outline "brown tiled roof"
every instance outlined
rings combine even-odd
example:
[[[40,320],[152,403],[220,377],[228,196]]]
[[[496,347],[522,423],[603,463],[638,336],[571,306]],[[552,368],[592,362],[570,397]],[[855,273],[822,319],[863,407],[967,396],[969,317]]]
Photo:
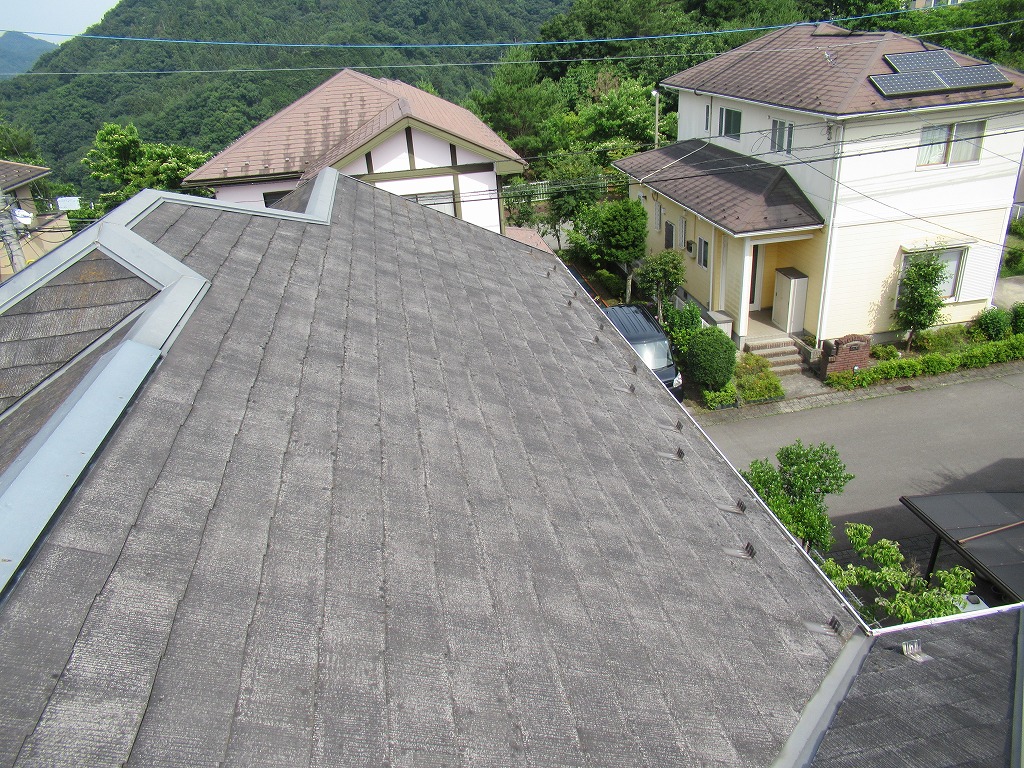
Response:
[[[831,115],[847,115],[951,104],[962,104],[1024,97],[1024,75],[1014,70],[999,68],[1012,84],[1004,87],[886,98],[870,83],[869,75],[893,74],[893,68],[883,59],[883,55],[941,49],[937,46],[891,32],[850,32],[830,24],[792,26],[765,35],[725,54],[697,65],[664,80],[665,86],[738,98],[773,105]],[[984,64],[980,60],[950,51],[951,56],[962,66]]]
[[[659,194],[672,200],[734,234],[741,234],[822,226],[823,219],[787,172],[782,168],[694,138],[617,161],[612,165]]]
[[[512,239],[543,251],[553,254],[552,250],[537,231],[528,228],[514,227],[505,227],[504,235]]]
[[[521,158],[496,134],[468,110],[401,82],[375,78],[347,69],[342,71],[247,133],[186,178],[185,185],[308,177],[352,153],[403,118],[411,118],[460,139],[486,152],[521,163]]]
[[[13,190],[50,173],[50,169],[45,167],[0,160],[0,191],[7,192]]]

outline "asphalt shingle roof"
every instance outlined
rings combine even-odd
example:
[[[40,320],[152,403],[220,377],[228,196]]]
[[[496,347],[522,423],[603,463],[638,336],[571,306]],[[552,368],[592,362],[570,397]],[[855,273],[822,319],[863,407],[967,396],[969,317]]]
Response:
[[[366,144],[404,118],[411,118],[497,156],[522,163],[521,158],[495,133],[469,111],[450,102],[399,81],[375,78],[346,68],[244,135],[186,178],[186,184],[198,186],[225,181],[239,182],[273,178],[310,178]]]
[[[882,96],[867,78],[871,75],[892,74],[894,70],[884,59],[884,55],[942,49],[937,46],[891,32],[851,32],[830,24],[821,23],[791,26],[769,33],[727,53],[696,65],[664,80],[666,86],[738,98],[766,104],[835,116],[901,110],[911,108],[1024,98],[1024,74],[1005,68],[998,68],[1011,82],[1011,86],[887,98]],[[962,66],[978,65],[986,62],[951,51],[952,58]]]
[[[634,179],[734,234],[741,234],[822,226],[823,219],[785,169],[697,139],[691,139],[615,161],[613,165]]]
[[[668,393],[621,339],[549,254],[340,176],[330,225],[169,199],[143,214],[132,230],[208,279],[212,285],[0,607],[0,765],[333,765],[757,766],[770,764],[845,641],[813,629],[838,612],[848,634],[855,624],[778,524],[751,499],[744,515],[734,510],[746,487]],[[738,556],[746,541],[757,551],[752,559]]]
[[[50,174],[49,168],[2,160],[0,160],[0,192],[10,192],[30,182]]]

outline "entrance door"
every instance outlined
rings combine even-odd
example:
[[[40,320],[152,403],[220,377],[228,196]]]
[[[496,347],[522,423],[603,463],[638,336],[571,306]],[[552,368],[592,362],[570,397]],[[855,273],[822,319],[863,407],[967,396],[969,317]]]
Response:
[[[759,311],[762,307],[763,267],[763,261],[762,246],[755,244],[752,248],[752,258],[750,288],[748,299],[748,311]]]

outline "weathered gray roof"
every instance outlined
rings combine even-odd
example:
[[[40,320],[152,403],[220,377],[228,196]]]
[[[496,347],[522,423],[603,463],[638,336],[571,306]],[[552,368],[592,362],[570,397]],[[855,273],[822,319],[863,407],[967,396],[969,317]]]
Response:
[[[613,165],[634,179],[732,233],[742,234],[823,226],[823,219],[784,168],[722,148],[699,139],[691,139],[615,161]]]
[[[827,585],[650,372],[639,361],[550,255],[341,176],[329,222],[286,212],[250,211],[164,193],[117,210],[120,222],[212,283],[0,607],[0,763],[68,765],[615,765],[768,765],[845,642],[819,629],[835,613],[848,633],[856,626]]]
[[[895,70],[884,60],[884,55],[941,49],[935,45],[891,32],[850,32],[834,25],[822,23],[796,25],[771,32],[722,55],[696,65],[664,80],[663,84],[670,87],[738,98],[766,104],[837,116],[881,112],[950,104],[963,104],[1024,98],[1024,74],[1005,68],[998,68],[1010,82],[1010,86],[886,98],[871,83],[868,76],[890,74]],[[981,60],[953,52],[949,53],[960,66],[983,64]]]
[[[1022,713],[1015,708],[1015,693],[1024,686],[1024,669],[1017,653],[1021,639],[1021,609],[1000,614],[965,618],[955,621],[899,631],[875,639],[872,649],[824,738],[812,763],[815,768],[851,768],[855,766],[952,768],[960,766],[1010,766],[1015,722],[1019,738]],[[919,663],[902,654],[902,642],[919,640],[928,660]]]
[[[185,178],[186,186],[222,183],[238,183],[280,178],[309,178],[375,139],[404,118],[410,118],[461,140],[480,151],[525,165],[521,158],[493,131],[468,110],[403,82],[373,77],[345,68],[313,90],[251,130]]]

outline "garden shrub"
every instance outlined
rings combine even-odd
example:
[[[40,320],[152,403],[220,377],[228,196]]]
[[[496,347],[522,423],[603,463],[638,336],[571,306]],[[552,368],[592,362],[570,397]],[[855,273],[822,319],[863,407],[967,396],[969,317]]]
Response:
[[[1009,272],[1020,274],[1024,269],[1024,248],[1020,247],[1011,247],[1006,250],[1003,262],[1004,268]]]
[[[625,293],[626,283],[625,279],[606,269],[598,269],[593,273],[595,277],[614,298],[622,298]]]
[[[991,341],[998,341],[1006,338],[1011,334],[1012,318],[1010,311],[997,307],[990,307],[978,313],[972,322],[972,327],[980,331],[984,338]]]
[[[869,375],[874,381],[916,377],[921,374],[919,358],[905,358],[883,361],[867,370]]]
[[[667,303],[663,308],[664,316],[664,328],[680,358],[684,358],[689,341],[693,334],[701,328],[701,310],[699,305],[691,300],[686,302],[681,310]]]
[[[737,400],[737,391],[735,386],[731,380],[725,386],[717,390],[703,390],[702,394],[706,407],[710,409],[714,409],[726,406],[732,406],[736,404]]]
[[[915,348],[923,352],[934,352],[944,354],[958,351],[971,344],[967,329],[961,325],[950,325],[941,328],[920,332],[915,340]]]
[[[690,338],[685,354],[685,365],[690,378],[703,388],[710,390],[722,390],[732,378],[736,363],[736,348],[730,338],[717,327],[708,327],[696,331]]]
[[[948,372],[954,370],[948,357],[944,355],[936,353],[928,353],[918,358],[921,369],[922,375],[936,375]]]
[[[871,356],[879,360],[892,360],[900,357],[900,353],[894,345],[879,345],[871,347]]]
[[[1014,219],[1010,222],[1009,229],[1010,232],[1018,237],[1024,238],[1024,217]]]
[[[979,344],[960,353],[961,363],[961,367],[966,368],[981,368],[992,364],[994,356],[990,344]]]
[[[1010,311],[1011,317],[1011,329],[1014,334],[1024,334],[1024,302],[1017,302],[1012,307]]]
[[[742,378],[737,378],[737,388],[743,400],[749,402],[781,398],[786,395],[778,376],[770,369],[760,373]]]
[[[763,372],[771,370],[771,364],[768,359],[752,353],[746,352],[741,356],[736,365],[734,374],[737,380],[752,377]]]
[[[832,388],[847,391],[855,389],[859,386],[855,372],[851,370],[846,370],[827,374],[825,383]]]

